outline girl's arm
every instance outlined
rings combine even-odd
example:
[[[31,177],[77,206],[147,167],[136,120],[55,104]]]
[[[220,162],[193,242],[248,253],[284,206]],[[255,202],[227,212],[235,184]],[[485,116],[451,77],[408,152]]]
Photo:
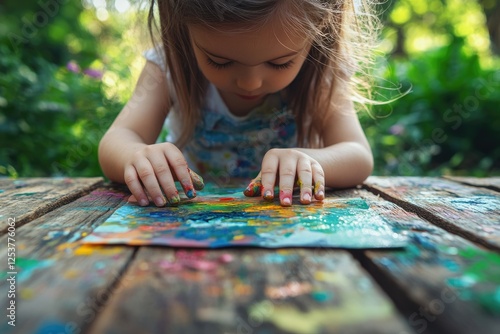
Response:
[[[174,203],[180,200],[175,186],[174,179],[180,179],[184,189],[192,190],[191,198],[194,194],[193,185],[187,164],[180,150],[171,143],[154,144],[160,132],[171,105],[165,74],[158,65],[151,62],[147,62],[140,76],[133,95],[101,140],[99,147],[99,159],[101,167],[104,173],[110,180],[126,184],[141,205],[148,205],[149,201],[144,187],[156,204],[160,206],[166,204],[162,189],[170,203]]]
[[[298,149],[314,159],[322,166],[325,177],[325,185],[329,187],[342,188],[355,186],[363,182],[371,173],[373,169],[373,158],[370,146],[362,129],[352,103],[346,101],[343,105],[332,111],[329,116],[323,123],[323,130],[322,135],[324,142],[324,148],[318,149]]]

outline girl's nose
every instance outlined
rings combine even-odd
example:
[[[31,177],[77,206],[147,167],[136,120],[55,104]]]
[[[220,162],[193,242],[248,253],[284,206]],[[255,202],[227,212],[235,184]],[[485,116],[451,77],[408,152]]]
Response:
[[[236,83],[238,87],[242,90],[246,92],[253,92],[258,90],[262,85],[262,80],[261,76],[257,73],[254,73],[257,71],[251,71],[251,73],[247,73],[237,78]]]

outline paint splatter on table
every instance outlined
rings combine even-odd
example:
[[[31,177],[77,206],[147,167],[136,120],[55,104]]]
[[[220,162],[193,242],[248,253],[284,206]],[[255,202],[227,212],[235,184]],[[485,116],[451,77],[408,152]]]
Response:
[[[370,178],[363,189],[329,191],[323,204],[283,208],[254,199],[248,202],[229,190],[213,196],[208,192],[200,192],[198,200],[176,208],[191,226],[201,230],[196,240],[203,240],[207,246],[222,246],[207,236],[206,227],[195,225],[207,221],[207,212],[213,212],[208,221],[216,225],[232,218],[235,223],[261,211],[266,218],[254,223],[252,233],[222,230],[220,239],[230,246],[246,233],[256,240],[263,232],[292,218],[306,224],[321,222],[325,215],[340,215],[356,221],[375,221],[376,230],[406,241],[402,248],[368,248],[366,236],[337,248],[309,244],[293,248],[257,248],[246,245],[222,249],[199,247],[161,247],[149,245],[150,241],[135,245],[96,245],[81,242],[84,238],[95,235],[126,203],[129,194],[126,188],[103,183],[101,179],[5,179],[0,180],[0,211],[2,228],[0,262],[8,264],[10,242],[15,244],[15,274],[2,270],[0,283],[1,305],[6,321],[0,323],[0,333],[366,333],[497,333],[500,326],[500,227],[497,180],[480,179],[408,178]],[[147,212],[157,216],[142,228],[147,234],[167,229],[173,210],[148,208]],[[15,328],[9,325],[8,311],[11,275],[15,277]],[[17,224],[14,241],[9,241],[8,226]],[[195,210],[201,210],[203,219],[197,219]]]

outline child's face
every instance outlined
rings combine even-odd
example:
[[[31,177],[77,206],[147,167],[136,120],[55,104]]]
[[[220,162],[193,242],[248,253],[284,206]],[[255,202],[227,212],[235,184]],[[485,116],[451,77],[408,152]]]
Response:
[[[220,31],[197,25],[190,25],[189,30],[192,46],[200,69],[206,78],[216,86],[227,104],[244,108],[252,108],[260,104],[267,94],[278,92],[288,86],[297,75],[305,60],[310,49],[311,44],[305,33],[291,29],[285,30],[279,20],[271,20],[267,24],[241,32],[226,32],[228,27],[221,27]]]

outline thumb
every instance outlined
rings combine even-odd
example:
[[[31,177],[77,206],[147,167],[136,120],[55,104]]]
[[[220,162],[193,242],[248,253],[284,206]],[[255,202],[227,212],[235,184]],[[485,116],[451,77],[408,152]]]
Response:
[[[202,190],[204,187],[204,181],[202,177],[190,169],[189,168],[189,173],[190,173],[194,188],[197,190]]]

